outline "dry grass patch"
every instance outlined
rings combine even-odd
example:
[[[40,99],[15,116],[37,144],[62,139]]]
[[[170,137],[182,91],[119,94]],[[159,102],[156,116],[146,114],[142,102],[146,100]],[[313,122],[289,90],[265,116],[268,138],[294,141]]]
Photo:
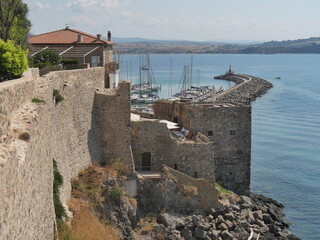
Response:
[[[89,201],[94,205],[98,205],[104,201],[102,194],[105,188],[105,183],[106,177],[112,170],[106,167],[91,166],[85,170],[80,172],[77,178],[72,180],[72,195],[76,198],[80,198],[85,199]]]
[[[154,228],[157,224],[157,218],[154,216],[147,216],[146,218],[140,219],[139,224],[140,227],[134,230],[138,234],[142,234],[147,233],[153,230]]]
[[[119,201],[124,197],[125,193],[122,188],[115,186],[109,190],[106,185],[107,178],[119,178],[119,172],[122,167],[120,162],[116,161],[117,168],[110,166],[90,166],[85,170],[80,172],[77,178],[72,180],[72,197],[69,203],[70,212],[71,210],[74,215],[71,221],[71,227],[69,231],[71,238],[66,238],[62,240],[121,240],[120,235],[116,227],[108,224],[108,222],[99,220],[99,219],[103,219],[102,212],[106,200],[106,196],[109,196],[110,200]],[[105,192],[107,188],[109,192]]]
[[[71,198],[69,205],[70,209],[73,213],[73,218],[71,222],[71,239],[74,240],[120,240],[119,233],[115,227],[101,222],[90,210],[90,205],[87,201],[75,198]]]
[[[136,207],[137,207],[137,200],[134,198],[128,198],[128,200],[131,206]]]
[[[122,159],[116,158],[114,159],[112,159],[111,167],[121,175],[126,175],[130,173],[130,169],[128,165],[128,164],[125,163]]]
[[[180,185],[179,186],[179,187],[182,192],[185,196],[194,196],[198,194],[198,188],[195,186],[182,184]]]

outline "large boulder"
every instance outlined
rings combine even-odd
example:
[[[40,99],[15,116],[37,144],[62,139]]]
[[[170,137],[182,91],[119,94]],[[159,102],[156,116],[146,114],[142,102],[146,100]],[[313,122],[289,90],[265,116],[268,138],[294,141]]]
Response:
[[[253,215],[255,218],[255,219],[259,220],[263,220],[263,218],[262,211],[260,210],[256,211],[253,213]]]
[[[170,227],[174,229],[178,227],[182,227],[184,226],[184,222],[183,218],[179,215],[172,214],[166,213],[164,213],[160,215],[158,219],[158,223],[162,223],[163,224],[167,227]]]
[[[231,233],[226,230],[227,231],[223,231],[221,234],[222,239],[225,240],[233,240],[233,237]]]
[[[195,237],[200,239],[204,239],[207,235],[207,231],[205,231],[202,227],[198,227],[197,229],[196,227],[195,233]]]
[[[224,216],[224,219],[232,221],[235,220],[235,217],[233,213],[232,212],[228,212],[230,213],[226,213]]]
[[[263,221],[267,224],[269,224],[273,222],[273,221],[270,215],[265,213],[265,214],[262,215],[263,219]]]
[[[185,239],[189,239],[192,238],[192,231],[187,228],[184,228],[181,232],[181,236],[185,238]]]
[[[210,234],[211,239],[213,240],[217,240],[220,235],[220,231],[216,230],[213,230]]]

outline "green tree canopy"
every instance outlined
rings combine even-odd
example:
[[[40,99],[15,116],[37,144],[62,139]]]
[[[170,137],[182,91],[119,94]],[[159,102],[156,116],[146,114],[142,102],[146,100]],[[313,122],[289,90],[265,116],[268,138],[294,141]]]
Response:
[[[16,46],[13,41],[9,40],[6,42],[0,39],[0,81],[7,80],[14,78],[20,77],[24,71],[28,69],[28,61],[27,56],[28,50],[24,50],[21,46]]]
[[[31,64],[29,64],[33,67],[37,67],[41,68],[50,66],[54,66],[60,63],[61,62],[61,58],[59,54],[56,51],[52,50],[44,50],[34,55],[30,60]]]
[[[27,17],[28,13],[28,8],[27,4],[23,3],[22,0],[0,0],[0,39],[3,39],[5,41],[9,40],[13,40],[17,44],[26,46],[29,32],[31,25],[31,23]]]

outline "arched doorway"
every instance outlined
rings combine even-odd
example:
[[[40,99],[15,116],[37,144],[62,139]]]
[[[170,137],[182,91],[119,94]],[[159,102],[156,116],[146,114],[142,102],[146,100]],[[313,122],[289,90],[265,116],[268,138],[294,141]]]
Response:
[[[151,171],[151,153],[149,152],[146,152],[142,153],[141,158],[142,156],[142,171]]]

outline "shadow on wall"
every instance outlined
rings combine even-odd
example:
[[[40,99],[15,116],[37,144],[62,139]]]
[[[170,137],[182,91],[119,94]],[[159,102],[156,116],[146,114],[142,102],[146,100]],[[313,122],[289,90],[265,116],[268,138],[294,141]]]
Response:
[[[100,138],[100,126],[98,123],[96,106],[97,102],[97,97],[96,92],[94,96],[93,108],[91,114],[91,126],[88,132],[88,136],[87,141],[90,157],[92,164],[103,164],[102,159],[102,148]]]

